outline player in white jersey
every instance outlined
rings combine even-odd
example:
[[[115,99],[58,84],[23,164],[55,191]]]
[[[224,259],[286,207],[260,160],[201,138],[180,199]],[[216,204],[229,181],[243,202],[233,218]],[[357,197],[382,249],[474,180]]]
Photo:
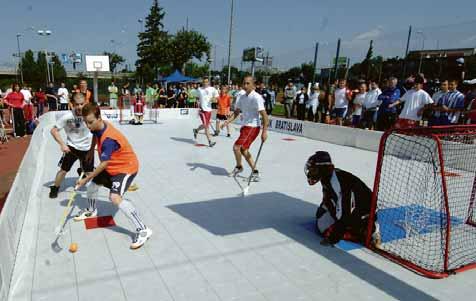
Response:
[[[216,143],[211,140],[211,135],[209,129],[212,112],[212,108],[211,103],[219,96],[217,90],[209,85],[209,79],[204,77],[202,87],[198,89],[198,104],[200,109],[199,114],[202,124],[197,128],[193,130],[193,134],[195,139],[197,139],[198,132],[204,128],[205,132],[209,144],[209,147],[213,147]]]
[[[233,149],[236,161],[236,166],[232,173],[233,176],[235,176],[243,171],[242,162],[242,156],[244,156],[252,170],[252,178],[255,182],[259,180],[259,174],[249,149],[251,145],[260,133],[261,127],[261,118],[263,123],[262,128],[261,139],[264,144],[267,138],[267,131],[269,122],[262,96],[255,91],[255,79],[251,76],[244,77],[243,85],[245,93],[239,97],[235,105],[233,115],[220,127],[223,128],[231,123],[242,114],[241,120],[242,124],[239,137],[235,143]]]
[[[73,96],[73,109],[62,116],[51,130],[51,134],[60,147],[63,154],[59,163],[60,170],[57,172],[54,185],[50,186],[49,198],[57,198],[59,188],[65,177],[75,162],[79,159],[82,170],[86,173],[92,172],[94,168],[94,150],[93,135],[87,127],[83,119],[81,112],[86,100],[84,94],[76,92]],[[66,142],[64,142],[60,134],[61,129],[64,129],[66,136]]]

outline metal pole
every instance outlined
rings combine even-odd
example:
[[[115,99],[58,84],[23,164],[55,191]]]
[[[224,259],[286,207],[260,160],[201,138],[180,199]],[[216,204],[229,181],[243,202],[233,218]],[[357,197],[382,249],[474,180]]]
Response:
[[[251,69],[251,75],[254,79],[255,71],[255,62],[253,59]]]
[[[98,72],[96,71],[94,72],[93,85],[94,101],[97,105],[98,103]]]
[[[48,53],[46,49],[45,50],[45,57],[46,61],[47,73],[47,86],[50,81],[51,83],[50,78],[49,63],[48,57]]]
[[[20,74],[21,84],[23,84],[23,75],[22,64],[22,60],[20,46],[19,38],[21,35],[22,34],[18,34],[16,35],[17,39],[18,55],[19,63],[18,63]]]
[[[234,4],[234,0],[232,0],[231,3],[230,25],[229,32],[229,40],[228,59],[228,69],[227,84],[230,84],[231,76],[231,56],[232,38],[233,20]]]
[[[319,42],[317,42],[315,47],[314,64],[314,70],[312,78],[312,83],[315,83],[315,79],[317,70],[317,60],[319,48]]]
[[[51,70],[51,80],[52,82],[56,81],[54,79],[54,70],[53,65],[54,67],[54,62],[49,63],[51,64],[51,68],[50,66]]]
[[[350,66],[350,58],[348,58],[347,61],[345,76],[346,81],[347,80]]]
[[[412,26],[410,26],[409,29],[408,37],[407,42],[406,48],[405,55],[403,63],[403,71],[402,78],[405,78],[406,72],[406,64],[409,48],[412,32]]]
[[[340,52],[341,39],[340,38],[338,39],[337,48],[335,62],[334,70],[334,74],[335,78],[333,79],[337,79],[338,77],[338,63]]]

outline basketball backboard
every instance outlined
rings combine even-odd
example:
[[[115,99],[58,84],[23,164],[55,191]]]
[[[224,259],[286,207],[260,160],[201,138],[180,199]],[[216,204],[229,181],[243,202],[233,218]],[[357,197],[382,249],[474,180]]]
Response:
[[[86,71],[91,72],[109,72],[110,70],[109,61],[109,57],[107,56],[99,56],[87,55],[85,56],[86,62]]]

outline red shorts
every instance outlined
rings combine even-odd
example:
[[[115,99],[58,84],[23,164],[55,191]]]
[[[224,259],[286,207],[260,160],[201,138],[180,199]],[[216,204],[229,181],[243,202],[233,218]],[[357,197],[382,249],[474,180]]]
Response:
[[[199,115],[203,125],[207,127],[209,126],[211,117],[211,111],[200,111]]]
[[[412,128],[417,127],[419,124],[419,122],[414,120],[399,118],[398,118],[396,123],[394,127],[397,129]]]
[[[238,139],[236,140],[235,145],[237,145],[241,146],[241,148],[246,150],[250,148],[251,145],[260,133],[260,127],[256,127],[243,126],[240,130],[240,135]]]

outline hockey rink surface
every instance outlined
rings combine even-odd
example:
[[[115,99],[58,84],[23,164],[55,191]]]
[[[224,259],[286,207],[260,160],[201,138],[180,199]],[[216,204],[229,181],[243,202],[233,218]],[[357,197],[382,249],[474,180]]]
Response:
[[[141,166],[135,181],[139,190],[125,194],[137,207],[145,222],[154,232],[152,237],[140,250],[130,251],[132,224],[107,200],[108,191],[102,187],[98,204],[99,216],[113,216],[116,226],[86,230],[84,222],[68,221],[65,235],[58,241],[63,250],[57,254],[50,246],[55,238],[54,230],[62,214],[77,176],[75,170],[69,173],[57,200],[48,199],[49,186],[56,173],[60,150],[52,138],[47,134],[45,169],[41,178],[42,194],[38,208],[39,223],[34,229],[36,250],[30,260],[19,258],[20,262],[30,262],[29,266],[16,266],[15,274],[22,280],[11,288],[10,300],[141,300],[241,300],[245,301],[262,300],[455,300],[473,298],[476,284],[476,271],[472,270],[440,280],[431,280],[418,275],[360,246],[345,242],[336,247],[320,246],[320,238],[313,231],[315,211],[322,198],[320,185],[308,186],[303,170],[307,158],[318,150],[329,151],[336,167],[355,173],[372,189],[378,153],[272,132],[264,146],[258,165],[262,182],[252,184],[247,197],[241,195],[245,182],[243,178],[232,179],[227,173],[235,166],[231,147],[239,132],[234,130],[230,139],[223,134],[213,139],[218,143],[214,148],[195,145],[191,129],[199,124],[197,120],[165,120],[140,126],[116,125],[130,141],[138,156]],[[83,189],[77,199],[73,214],[86,205],[86,193]],[[67,251],[71,242],[78,243],[78,251],[74,254]],[[256,155],[260,141],[256,140],[251,152]],[[206,144],[205,136],[200,134],[196,142]],[[247,177],[251,170],[246,166],[243,176]]]

